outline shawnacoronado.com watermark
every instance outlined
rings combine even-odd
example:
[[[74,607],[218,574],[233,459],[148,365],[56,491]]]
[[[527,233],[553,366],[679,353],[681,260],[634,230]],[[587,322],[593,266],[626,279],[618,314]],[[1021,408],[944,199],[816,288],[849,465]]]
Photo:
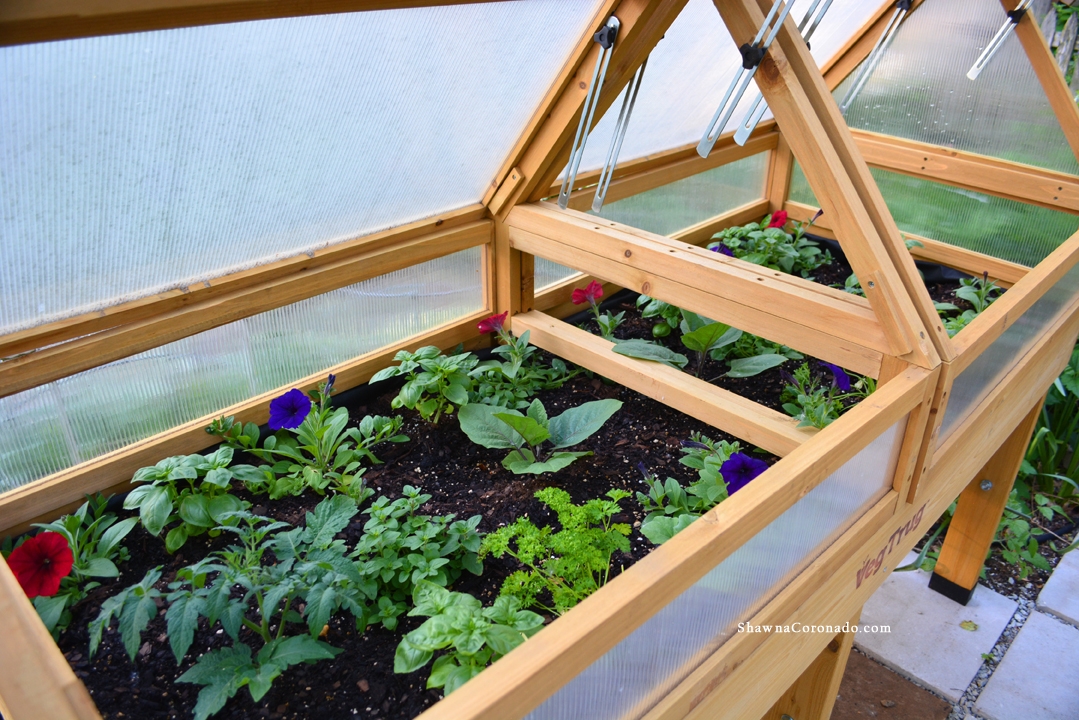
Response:
[[[840,625],[810,625],[799,623],[793,623],[789,625],[755,625],[743,622],[738,624],[738,633],[786,633],[790,634],[811,633],[824,633],[832,635],[843,633],[891,633],[891,628],[887,625],[860,625],[847,622]]]

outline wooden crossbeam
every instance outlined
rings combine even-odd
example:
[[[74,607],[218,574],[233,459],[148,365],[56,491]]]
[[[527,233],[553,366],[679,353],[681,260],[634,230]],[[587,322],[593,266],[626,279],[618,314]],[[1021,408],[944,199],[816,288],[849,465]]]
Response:
[[[817,433],[816,429],[798,428],[794,419],[669,366],[628,357],[613,352],[614,343],[541,313],[534,311],[514,316],[513,333],[519,336],[529,330],[531,343],[580,366],[585,367],[699,420],[777,455],[785,456]]]
[[[352,255],[346,258],[256,284],[127,324],[11,359],[0,364],[0,398],[244,318],[407,267],[490,242],[492,229],[491,221],[477,221],[450,230],[433,233],[402,243]]]
[[[1016,27],[1015,32],[1023,47],[1034,71],[1044,90],[1068,143],[1076,157],[1079,158],[1079,109],[1052,52],[1038,25],[1033,13],[1027,12]],[[1012,11],[1020,0],[1001,0],[1002,5],[1006,11]]]
[[[920,142],[853,129],[852,133],[862,154],[869,165],[880,168],[1055,210],[1079,214],[1079,177],[1067,174]]]
[[[877,389],[876,393],[820,432],[811,443],[804,443],[749,485],[635,564],[561,618],[486,670],[482,680],[466,684],[420,716],[420,720],[514,720],[527,714],[692,585],[909,412],[920,401],[931,373],[918,368],[912,368]],[[896,504],[897,493],[891,491],[882,502],[890,517]],[[813,573],[813,591],[833,573]],[[756,695],[754,683],[747,683],[739,694]],[[838,564],[850,558],[854,548],[846,546]],[[869,539],[874,528],[866,535],[861,523],[852,530]],[[758,713],[741,717],[759,717],[767,708]]]
[[[799,158],[811,186],[833,222],[853,269],[864,281],[868,299],[899,356],[922,367],[931,367],[940,361],[939,351],[947,346],[947,334],[925,328],[936,319],[936,313],[913,262],[839,111],[792,19],[788,18],[754,76],[795,156]],[[715,1],[716,6],[736,42],[751,39],[765,20],[760,5],[772,6],[765,0]]]
[[[0,46],[12,45],[237,22],[312,15],[461,4],[468,2],[489,2],[493,0],[5,0],[0,6]]]
[[[507,218],[511,243],[515,248],[592,274],[607,280],[765,337],[863,374],[878,375],[882,355],[891,351],[888,338],[865,300],[809,281],[606,220],[542,203],[515,207]]]
[[[996,258],[992,256],[910,233],[903,233],[906,238],[922,243],[922,247],[914,247],[909,250],[915,258],[939,263],[977,277],[988,271],[990,278],[1003,287],[1010,287],[1030,271],[1028,267]],[[789,201],[783,205],[790,217],[799,221],[809,220],[816,212],[817,208],[805,204]],[[812,225],[812,233],[835,240],[835,234],[829,225],[827,216],[822,216]]]

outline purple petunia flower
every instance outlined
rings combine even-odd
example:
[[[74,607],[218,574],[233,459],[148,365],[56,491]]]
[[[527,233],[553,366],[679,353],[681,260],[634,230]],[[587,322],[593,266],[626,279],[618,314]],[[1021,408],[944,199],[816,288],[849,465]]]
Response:
[[[821,365],[831,371],[836,387],[843,392],[849,392],[851,388],[850,378],[842,368],[833,364],[821,361]]]
[[[269,426],[271,430],[294,429],[300,426],[311,410],[312,404],[307,395],[298,389],[294,388],[271,401],[270,408]]]
[[[732,495],[766,470],[768,466],[766,462],[750,457],[740,451],[732,454],[726,462],[721,466],[720,471],[727,485],[728,494]]]
[[[328,379],[324,391],[326,395],[330,394],[333,387],[336,379],[336,375],[332,373],[328,375]]]
[[[721,242],[715,247],[711,248],[712,251],[731,257],[734,257],[733,251],[723,243]]]

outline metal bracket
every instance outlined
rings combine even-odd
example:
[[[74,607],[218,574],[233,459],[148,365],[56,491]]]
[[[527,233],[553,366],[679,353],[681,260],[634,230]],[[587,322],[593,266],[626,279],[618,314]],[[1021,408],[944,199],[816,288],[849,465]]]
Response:
[[[988,63],[1005,42],[1030,7],[1032,0],[1023,0],[1015,9],[1007,13],[1007,20],[990,41],[967,74],[968,79],[973,80],[977,79]]]
[[[617,161],[641,83],[648,59],[646,58],[635,74],[627,87],[612,139],[610,148],[603,166],[592,206],[592,210],[597,213],[601,211]]]
[[[561,187],[558,203],[563,210],[568,206],[569,196],[573,188],[599,97],[620,25],[620,21],[615,16],[611,16],[606,24],[594,36],[595,42],[601,46],[586,97],[580,120],[571,151],[570,161]]]
[[[912,4],[912,0],[897,0],[896,7],[884,31],[867,58],[864,62],[858,75],[840,105],[840,112],[845,113],[850,104],[860,92],[893,39],[900,25],[910,11]]]
[[[736,131],[734,137],[735,142],[743,147],[759,123],[768,107],[762,96],[759,92],[757,97],[743,121]],[[813,4],[806,13],[798,28],[808,46],[810,39],[834,0],[814,0]],[[814,14],[821,2],[825,3],[814,17]]]
[[[702,158],[707,158],[753,78],[763,58],[789,13],[795,1],[784,4],[783,0],[776,0],[752,42],[741,46],[739,50],[742,55],[743,62],[731,83],[697,148],[698,153]]]

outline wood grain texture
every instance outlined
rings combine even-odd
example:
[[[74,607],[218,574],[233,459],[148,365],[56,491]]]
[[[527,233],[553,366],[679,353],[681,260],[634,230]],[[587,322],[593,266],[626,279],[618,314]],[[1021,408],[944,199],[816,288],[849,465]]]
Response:
[[[715,386],[678,369],[658,363],[631,358],[613,352],[614,343],[539,312],[515,315],[513,333],[519,336],[526,331],[530,331],[530,342],[564,359],[586,368],[761,448],[780,456],[786,455],[816,434],[817,430],[797,427],[797,422],[788,416]]]
[[[0,397],[9,395],[223,325],[381,275],[490,242],[493,223],[486,221],[477,221],[463,226],[374,250],[214,297],[142,320],[47,348],[0,363]]]
[[[0,46],[228,23],[325,14],[459,4],[466,2],[489,2],[493,0],[6,0],[0,6]]]

